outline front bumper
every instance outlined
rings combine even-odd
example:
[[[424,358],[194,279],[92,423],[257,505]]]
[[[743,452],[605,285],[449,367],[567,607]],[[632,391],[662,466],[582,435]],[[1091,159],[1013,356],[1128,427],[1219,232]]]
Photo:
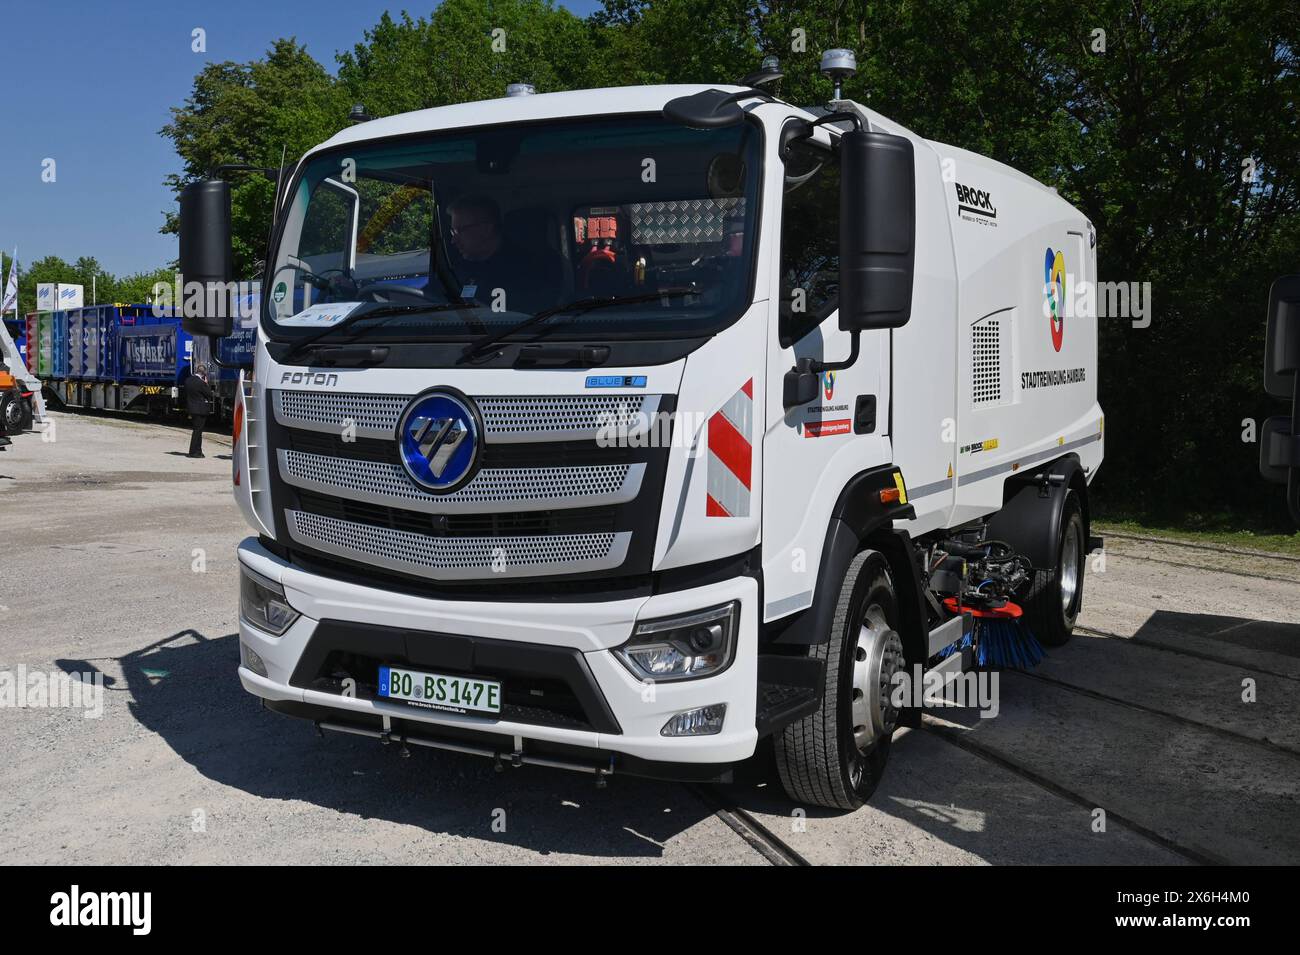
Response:
[[[240,619],[240,642],[262,659],[265,677],[241,664],[238,674],[245,689],[269,702],[273,709],[382,736],[386,733],[452,740],[475,751],[522,753],[525,762],[547,762],[543,757],[529,758],[529,752],[579,754],[565,760],[656,775],[709,776],[708,767],[735,763],[752,756],[758,736],[755,726],[759,605],[757,582],[747,576],[677,592],[605,602],[543,603],[435,600],[359,585],[309,573],[282,561],[250,537],[239,545],[239,560],[252,570],[281,584],[292,607],[303,615],[280,637],[271,636]],[[512,647],[563,648],[584,664],[610,718],[599,722],[607,731],[429,710],[401,703],[347,696],[304,686],[299,664],[321,649],[312,638],[351,624],[361,631],[402,631],[408,646],[418,647],[427,633],[429,647],[460,639],[509,658]],[[611,652],[629,639],[636,621],[688,613],[735,600],[742,603],[734,662],[721,673],[695,680],[649,685],[638,681]],[[721,733],[710,736],[670,738],[659,734],[666,721],[680,712],[720,703],[728,706]],[[687,773],[654,772],[658,765],[685,765]]]

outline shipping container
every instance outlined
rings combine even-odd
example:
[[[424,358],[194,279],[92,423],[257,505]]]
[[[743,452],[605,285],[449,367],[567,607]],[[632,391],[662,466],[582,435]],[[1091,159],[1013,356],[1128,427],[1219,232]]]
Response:
[[[51,377],[58,379],[67,379],[69,375],[69,313],[65,311],[55,311],[50,313],[51,327]]]
[[[52,312],[29,312],[26,317],[28,343],[27,362],[29,370],[40,378],[50,378],[53,372],[52,359]]]
[[[69,311],[69,366],[68,377],[84,381],[111,381],[115,376],[116,332],[120,307],[115,305],[95,305]]]
[[[146,319],[129,326],[123,326],[118,329],[118,369],[120,382],[126,384],[159,384],[179,385],[191,359],[192,339],[181,327],[179,319]]]

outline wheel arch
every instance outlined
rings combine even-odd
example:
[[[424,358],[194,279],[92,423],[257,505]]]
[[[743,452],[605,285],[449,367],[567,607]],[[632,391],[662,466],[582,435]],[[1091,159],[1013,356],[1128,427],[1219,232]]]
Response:
[[[916,564],[909,533],[893,528],[893,521],[911,519],[915,513],[910,503],[882,504],[879,492],[898,487],[899,467],[888,465],[861,471],[846,483],[830,515],[810,606],[768,626],[765,643],[778,646],[808,646],[823,643],[828,639],[840,585],[851,560],[864,549],[875,549],[885,558],[897,595],[903,631],[901,635],[909,664],[925,661],[926,619],[920,571]]]
[[[1003,507],[989,518],[988,538],[1005,541],[1030,560],[1036,569],[1048,569],[1055,565],[1065,499],[1071,491],[1075,492],[1081,505],[1085,542],[1091,533],[1091,517],[1087,478],[1077,455],[1071,453],[1056,459],[1023,476],[1008,480],[1005,485]]]

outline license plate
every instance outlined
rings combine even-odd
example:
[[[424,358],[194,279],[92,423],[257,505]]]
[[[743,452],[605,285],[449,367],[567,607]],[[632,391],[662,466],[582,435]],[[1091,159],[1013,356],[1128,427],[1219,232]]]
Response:
[[[379,670],[378,691],[380,698],[399,700],[428,708],[459,713],[480,712],[499,714],[501,707],[501,686],[500,682],[469,677],[437,674],[386,666],[381,666]]]

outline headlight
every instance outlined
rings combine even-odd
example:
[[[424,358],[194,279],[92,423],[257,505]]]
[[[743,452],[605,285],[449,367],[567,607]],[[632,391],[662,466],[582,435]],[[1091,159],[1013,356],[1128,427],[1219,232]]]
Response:
[[[241,616],[252,626],[276,636],[282,635],[300,614],[289,605],[282,587],[241,564],[241,581],[240,608]]]
[[[636,626],[632,638],[614,653],[640,679],[653,682],[668,682],[712,675],[722,671],[730,664],[734,654],[740,606],[737,602],[688,615],[642,622]]]

